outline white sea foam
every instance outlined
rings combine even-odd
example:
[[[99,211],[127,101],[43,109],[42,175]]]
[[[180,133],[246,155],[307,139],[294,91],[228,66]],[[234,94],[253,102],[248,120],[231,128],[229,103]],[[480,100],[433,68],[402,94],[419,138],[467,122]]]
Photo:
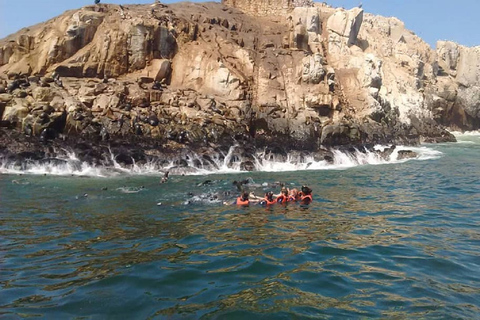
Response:
[[[479,144],[480,142],[480,130],[476,131],[471,131],[461,132],[455,131],[450,133],[454,134],[457,140],[457,143],[464,144]]]
[[[449,132],[451,133],[456,137],[471,136],[480,136],[480,130],[475,130],[477,131],[464,131],[466,132],[453,131]]]
[[[126,167],[117,162],[115,157],[112,153],[105,165],[96,166],[82,162],[72,153],[68,153],[63,157],[49,159],[41,161],[26,161],[20,164],[0,160],[0,174],[22,174],[74,176],[82,176],[103,177],[123,175],[146,175],[163,176],[164,172],[169,171],[171,175],[198,175],[238,173],[242,172],[241,163],[245,160],[235,153],[236,146],[232,146],[227,153],[209,154],[209,161],[194,152],[184,159],[188,166],[176,166],[173,161],[168,163],[154,161],[138,164],[133,161],[132,165]],[[411,160],[425,160],[436,159],[442,156],[442,153],[430,147],[407,147],[397,146],[387,159],[378,154],[390,146],[375,146],[375,151],[362,151],[344,152],[332,149],[333,161],[319,160],[312,155],[300,155],[294,152],[285,157],[264,152],[259,152],[253,156],[254,161],[253,165],[257,171],[270,172],[278,172],[308,170],[343,170],[357,166],[372,165],[380,165],[400,163]],[[411,150],[417,154],[416,158],[398,160],[398,153],[403,150]],[[133,190],[122,190],[127,193]]]
[[[110,175],[106,169],[102,167],[95,167],[80,161],[73,153],[69,153],[64,157],[52,158],[39,161],[28,160],[21,163],[11,162],[0,160],[0,173],[7,174],[22,174],[45,175],[58,175],[63,176],[67,175],[80,176],[93,176],[104,177]]]
[[[143,187],[123,187],[117,188],[117,191],[128,194],[134,193],[138,193],[145,190],[146,189],[142,186]]]

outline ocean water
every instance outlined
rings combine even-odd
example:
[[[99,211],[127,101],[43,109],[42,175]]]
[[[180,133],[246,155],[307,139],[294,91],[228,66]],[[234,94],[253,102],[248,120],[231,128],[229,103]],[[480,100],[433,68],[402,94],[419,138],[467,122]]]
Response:
[[[155,319],[480,319],[480,135],[460,135],[458,143],[422,146],[416,149],[420,157],[406,161],[382,161],[367,153],[354,157],[337,154],[335,164],[264,161],[256,165],[264,171],[252,173],[239,172],[233,168],[223,168],[216,173],[200,171],[193,175],[172,175],[167,183],[159,184],[161,174],[147,168],[120,169],[108,174],[100,168],[39,166],[20,169],[2,164],[0,178],[0,318]],[[279,205],[268,208],[256,205],[245,208],[222,204],[232,201],[238,194],[231,181],[249,178],[251,190],[259,194],[271,189],[278,192],[271,184],[280,181],[293,188],[306,184],[313,188],[314,200],[309,206],[297,204]]]

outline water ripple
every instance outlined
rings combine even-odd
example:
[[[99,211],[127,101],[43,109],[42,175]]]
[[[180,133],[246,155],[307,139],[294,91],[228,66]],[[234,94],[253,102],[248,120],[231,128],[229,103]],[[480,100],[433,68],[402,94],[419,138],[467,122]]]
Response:
[[[259,207],[241,208],[212,205],[184,205],[185,189],[198,184],[194,177],[186,177],[167,188],[151,183],[148,177],[116,178],[107,182],[108,191],[99,187],[97,180],[38,177],[29,178],[29,184],[0,183],[2,190],[2,214],[0,218],[0,316],[55,318],[150,318],[215,319],[256,318],[269,319],[314,318],[318,319],[359,318],[457,318],[468,319],[477,318],[480,311],[480,265],[479,198],[478,171],[463,171],[451,160],[458,150],[445,149],[445,156],[439,160],[398,164],[394,169],[382,167],[305,174],[279,173],[273,178],[299,184],[304,182],[314,187],[316,200],[308,207],[293,205],[268,209]],[[123,193],[116,189],[123,185],[144,187],[141,192]],[[204,192],[229,190],[230,184],[226,182]],[[258,173],[255,179],[274,180],[268,175]],[[89,197],[75,197],[87,192]]]

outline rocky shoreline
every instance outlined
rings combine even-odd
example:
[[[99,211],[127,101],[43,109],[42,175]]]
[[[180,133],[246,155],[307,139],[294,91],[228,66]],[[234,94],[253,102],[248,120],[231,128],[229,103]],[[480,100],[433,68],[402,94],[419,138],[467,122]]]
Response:
[[[0,95],[0,100],[5,105],[12,105],[3,114],[0,142],[0,156],[5,162],[20,164],[27,161],[58,161],[69,153],[75,154],[79,161],[94,165],[111,165],[112,154],[118,163],[125,167],[154,161],[160,165],[171,163],[184,168],[188,167],[186,160],[191,154],[196,154],[204,160],[206,165],[215,169],[216,163],[211,160],[209,155],[216,154],[224,157],[232,145],[237,145],[236,158],[241,160],[241,170],[254,171],[254,155],[260,151],[281,158],[293,154],[313,155],[316,160],[331,162],[333,158],[331,148],[353,153],[359,150],[374,152],[373,145],[380,144],[418,145],[422,139],[414,127],[397,124],[391,128],[385,125],[359,124],[345,121],[323,127],[320,135],[314,132],[302,139],[295,139],[287,134],[269,133],[255,128],[250,115],[239,116],[240,110],[235,110],[237,117],[221,103],[210,97],[205,96],[200,99],[189,99],[189,92],[172,92],[167,88],[160,89],[150,88],[154,83],[148,85],[119,82],[113,79],[105,81],[94,79],[80,82],[83,86],[78,89],[79,80],[75,78],[27,78],[14,74],[14,79],[7,81],[5,90]],[[445,142],[454,141],[454,137],[446,131],[437,127],[432,123],[426,142]],[[168,97],[168,102],[152,103],[125,93],[127,86],[150,96],[160,92],[163,98]],[[87,96],[81,97],[82,103],[78,103],[70,98],[75,93],[71,90],[87,92]],[[109,107],[100,107],[100,103],[106,103]]]
[[[329,161],[333,149],[372,151],[374,145],[417,145],[424,142],[452,142],[456,138],[445,129],[476,129],[476,106],[473,102],[478,84],[464,71],[462,54],[451,55],[452,50],[462,51],[458,47],[443,45],[444,54],[436,57],[426,45],[396,20],[367,16],[358,7],[348,11],[306,1],[286,9],[285,16],[271,16],[266,12],[259,13],[260,7],[231,7],[228,1],[224,4],[213,3],[197,4],[191,3],[120,6],[114,5],[96,5],[70,11],[46,23],[27,29],[0,41],[0,114],[1,118],[0,157],[16,162],[52,159],[68,150],[87,163],[98,164],[108,162],[112,153],[122,165],[152,161],[174,162],[184,166],[187,154],[196,153],[208,163],[212,154],[227,154],[231,146],[238,145],[235,156],[242,161],[242,170],[253,170],[253,155],[261,151],[281,157],[291,153],[308,154]],[[462,92],[465,88],[469,89],[467,98]],[[392,47],[392,38],[399,42]]]
[[[219,170],[223,167],[235,168],[241,171],[255,171],[258,164],[262,164],[263,160],[272,160],[283,163],[288,161],[292,161],[305,164],[305,168],[309,167],[308,158],[315,162],[323,162],[327,165],[335,162],[335,150],[355,159],[360,154],[372,153],[380,160],[386,161],[418,158],[418,154],[410,150],[399,150],[396,158],[391,158],[392,153],[397,149],[395,145],[382,149],[377,149],[372,145],[346,145],[326,148],[322,147],[315,150],[294,149],[279,145],[272,145],[260,147],[250,144],[254,140],[248,141],[235,141],[235,144],[212,144],[202,146],[187,144],[177,144],[176,150],[166,146],[158,140],[150,138],[140,137],[134,135],[102,141],[100,136],[95,139],[89,137],[61,135],[60,137],[42,137],[27,136],[15,130],[7,130],[0,127],[0,167],[11,167],[21,171],[32,165],[46,165],[55,166],[73,163],[78,169],[84,164],[90,167],[103,168],[113,168],[118,167],[128,170],[144,166],[154,167],[158,174],[168,171],[173,175],[180,175],[194,173],[201,169],[213,172]]]

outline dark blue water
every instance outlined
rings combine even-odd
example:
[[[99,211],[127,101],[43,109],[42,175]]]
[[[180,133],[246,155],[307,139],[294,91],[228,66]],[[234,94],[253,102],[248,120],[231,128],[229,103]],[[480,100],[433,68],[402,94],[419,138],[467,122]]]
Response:
[[[76,318],[169,319],[407,319],[425,318],[446,319],[480,319],[480,144],[477,138],[470,138],[475,142],[427,146],[443,153],[440,158],[422,161],[415,160],[394,164],[360,166],[344,170],[334,170],[194,176],[173,176],[167,184],[158,184],[158,177],[130,176],[106,178],[0,175],[0,317]],[[232,181],[247,177],[258,183],[284,181],[289,186],[310,185],[314,191],[314,202],[307,206],[292,204],[272,208],[224,206],[221,201],[236,198],[236,192],[225,197],[223,192],[234,191]],[[208,186],[196,186],[207,179],[213,181]],[[222,200],[212,199],[217,192]],[[256,187],[257,194],[265,190]]]

